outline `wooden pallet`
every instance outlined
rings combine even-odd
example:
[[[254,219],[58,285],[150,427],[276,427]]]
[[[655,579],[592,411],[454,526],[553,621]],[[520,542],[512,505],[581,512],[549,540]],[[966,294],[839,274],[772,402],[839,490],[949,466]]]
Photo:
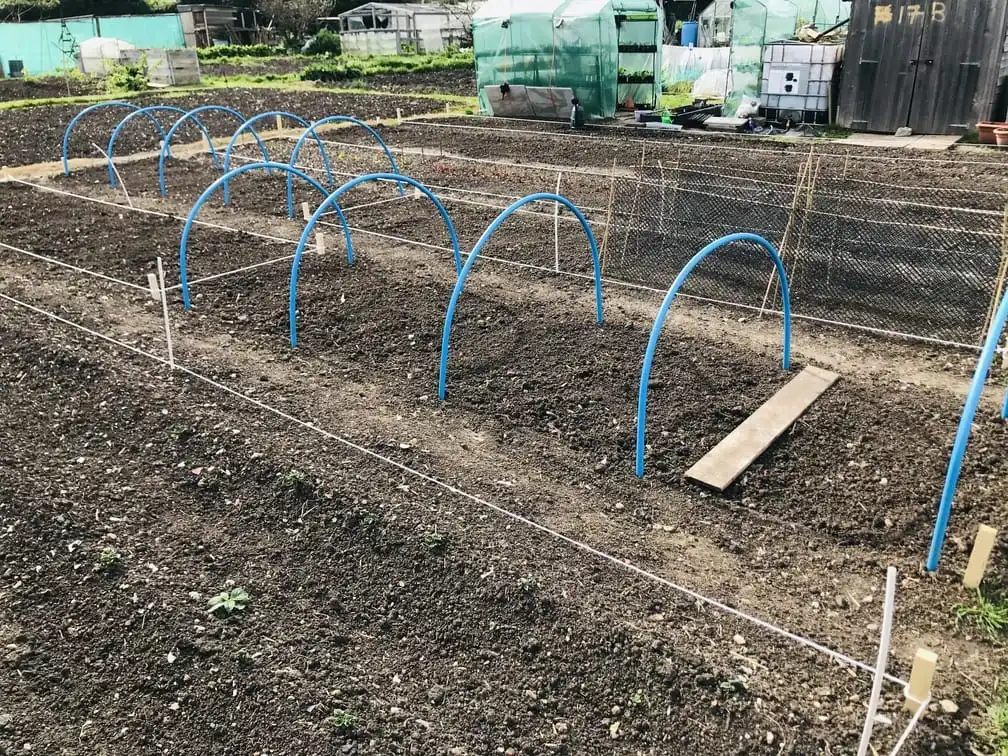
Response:
[[[809,366],[791,380],[686,472],[686,479],[722,492],[729,486],[828,389],[840,378],[839,374]]]

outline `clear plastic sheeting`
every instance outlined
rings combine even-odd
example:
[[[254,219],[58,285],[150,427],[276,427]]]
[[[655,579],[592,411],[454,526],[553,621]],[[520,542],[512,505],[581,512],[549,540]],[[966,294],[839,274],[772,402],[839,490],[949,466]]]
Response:
[[[512,97],[516,85],[547,90],[551,99],[568,89],[578,98],[590,118],[611,118],[619,102],[630,100],[656,104],[660,90],[662,13],[652,0],[567,0],[489,0],[473,15],[473,41],[481,110],[495,113],[530,107],[522,102],[503,102]],[[535,108],[541,113],[551,110],[559,115],[569,111],[569,103],[550,102],[550,108]],[[529,93],[519,90],[517,99],[530,103]],[[621,44],[631,51],[620,53]],[[625,82],[626,89],[617,90]]]
[[[821,33],[849,16],[849,6],[842,5],[841,0],[735,0],[732,9],[730,37],[730,74],[725,95],[727,113],[733,114],[743,100],[759,98],[763,47],[773,42],[793,39],[800,29],[811,24]]]

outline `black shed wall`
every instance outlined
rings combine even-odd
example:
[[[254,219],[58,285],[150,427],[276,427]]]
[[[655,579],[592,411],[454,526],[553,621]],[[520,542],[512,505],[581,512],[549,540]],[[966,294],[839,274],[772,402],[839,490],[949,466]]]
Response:
[[[1007,0],[853,0],[838,106],[837,122],[849,128],[889,133],[907,125],[916,133],[952,134],[970,131],[977,122],[990,118],[998,96],[1005,37]]]

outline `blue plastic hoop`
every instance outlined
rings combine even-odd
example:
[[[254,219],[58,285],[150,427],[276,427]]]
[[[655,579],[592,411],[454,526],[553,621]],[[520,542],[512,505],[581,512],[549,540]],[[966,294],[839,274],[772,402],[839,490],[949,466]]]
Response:
[[[508,207],[491,223],[475,245],[459,275],[448,306],[443,329],[439,373],[439,398],[444,401],[446,394],[447,367],[451,332],[455,310],[466,280],[477,258],[479,253],[496,230],[509,216],[526,204],[536,201],[547,201],[560,203],[568,208],[580,222],[587,235],[594,268],[594,280],[596,304],[596,319],[598,324],[603,324],[603,309],[601,275],[597,243],[587,220],[581,212],[571,201],[560,195],[552,193],[536,193],[518,200]]]
[[[145,115],[155,112],[173,112],[185,115],[185,110],[174,106],[157,105],[138,109],[121,120],[111,134],[106,153],[107,155],[109,180],[112,187],[116,187],[116,181],[113,161],[114,145],[120,133],[127,123],[138,115]],[[212,151],[213,145],[212,137],[199,119],[194,119],[207,141]],[[166,133],[160,128],[163,143],[166,141]]]
[[[203,205],[223,183],[232,178],[252,170],[269,169],[275,168],[282,171],[292,172],[316,188],[324,197],[328,191],[307,174],[282,163],[258,162],[244,165],[225,174],[214,181],[198,198],[188,214],[181,238],[179,256],[180,280],[184,306],[188,311],[192,308],[190,299],[187,272],[187,251],[188,239],[197,214]]]
[[[96,104],[86,108],[71,119],[64,134],[62,149],[62,157],[64,172],[65,175],[70,175],[69,162],[69,142],[71,133],[75,125],[86,115],[94,110],[108,108],[126,108],[134,111],[138,111],[142,109],[141,107],[129,102],[121,101],[110,101]],[[162,136],[164,136],[165,132],[160,122],[153,116],[146,112],[145,116],[155,124]]]
[[[435,205],[444,221],[451,240],[455,266],[457,275],[461,269],[461,257],[457,235],[450,217],[440,200],[426,187],[418,181],[410,177],[396,173],[374,173],[352,179],[328,196],[316,210],[307,223],[298,244],[294,257],[291,274],[289,301],[289,317],[290,343],[292,347],[297,347],[296,303],[300,261],[309,238],[317,223],[328,207],[333,206],[342,224],[347,251],[348,264],[354,264],[353,250],[349,229],[342,211],[336,201],[349,190],[364,182],[377,181],[392,181],[410,184],[427,196]]]
[[[323,143],[317,134],[316,129],[321,126],[329,123],[342,122],[352,123],[363,128],[375,138],[387,156],[393,173],[400,173],[393,155],[382,137],[368,124],[354,117],[341,115],[337,115],[324,118],[311,124],[300,137],[294,146],[289,163],[292,167],[296,167],[296,162],[304,142],[309,135],[314,135],[319,142],[323,162],[329,185],[332,186],[335,182],[330,162]],[[293,179],[292,175],[288,174],[287,186],[289,215],[294,218]],[[400,195],[404,194],[404,185],[400,182],[398,186]]]
[[[957,486],[973,423],[987,377],[1008,317],[1008,292],[1003,297],[989,329],[967,396],[950,457],[925,569],[934,573],[938,568]],[[1003,419],[1008,419],[1008,395],[1007,393],[1000,413]]]
[[[165,170],[166,160],[169,156],[170,142],[177,129],[188,120],[192,119],[201,122],[195,117],[200,113],[210,111],[227,113],[234,116],[240,123],[245,121],[245,116],[235,110],[225,106],[217,105],[207,105],[198,107],[187,112],[170,127],[164,140],[159,158],[159,184],[162,197],[167,197]],[[255,129],[250,129],[259,146],[264,162],[269,162],[268,151]],[[220,160],[212,141],[209,145],[212,158],[216,169],[221,170]]]
[[[750,241],[762,246],[771,258],[776,268],[781,284],[784,326],[783,369],[789,371],[791,362],[791,308],[788,281],[785,269],[779,254],[773,245],[761,236],[749,233],[737,233],[728,235],[709,244],[697,253],[682,269],[669,290],[655,318],[642,367],[638,399],[636,448],[636,477],[643,477],[644,469],[645,435],[648,389],[653,360],[662,328],[671,304],[688,277],[699,263],[716,250],[736,241]]]
[[[238,139],[244,131],[259,121],[271,117],[289,118],[308,128],[309,123],[298,115],[283,111],[269,111],[255,115],[244,122],[233,135],[225,151],[224,166],[225,175],[231,171],[231,156]],[[230,205],[230,195],[229,182],[225,182],[223,186],[224,204]],[[269,161],[263,161],[270,165],[274,165]],[[268,173],[272,174],[272,169],[268,169]],[[321,148],[321,140],[319,142]]]

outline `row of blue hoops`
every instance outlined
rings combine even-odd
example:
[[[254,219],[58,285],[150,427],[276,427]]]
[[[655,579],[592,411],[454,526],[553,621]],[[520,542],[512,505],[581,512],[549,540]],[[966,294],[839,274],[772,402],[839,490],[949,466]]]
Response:
[[[223,190],[225,204],[230,204],[229,179],[252,170],[282,171],[287,174],[288,215],[294,217],[293,180],[295,176],[310,184],[326,198],[308,221],[299,241],[292,267],[289,300],[290,345],[297,346],[296,297],[300,260],[314,227],[330,206],[341,222],[349,264],[354,262],[352,242],[346,218],[336,201],[345,193],[361,183],[376,181],[396,182],[401,195],[405,183],[413,186],[433,202],[444,221],[451,240],[457,279],[447,310],[442,337],[439,377],[439,398],[445,399],[450,335],[456,307],[466,280],[482,248],[507,217],[526,204],[537,201],[557,202],[567,207],[579,220],[588,238],[593,264],[597,323],[603,324],[602,283],[597,244],[587,220],[573,203],[558,194],[536,193],[514,202],[494,220],[480,238],[462,266],[458,240],[451,218],[438,198],[420,182],[401,174],[385,141],[368,124],[349,116],[330,116],[310,124],[295,114],[279,111],[264,112],[246,120],[238,111],[219,105],[204,106],[188,111],[172,106],[139,107],[131,103],[115,101],[96,104],[82,111],[70,121],[63,138],[63,166],[69,176],[69,141],[74,125],[89,112],[101,108],[124,108],[132,110],[113,130],[107,149],[110,183],[115,187],[114,148],[118,135],[131,119],[142,116],[152,121],[163,138],[159,162],[159,182],[162,196],[167,196],[165,162],[170,156],[171,137],[185,121],[193,120],[206,138],[215,168],[225,173],[205,190],[189,213],[183,230],[179,258],[182,294],[186,309],[191,309],[187,271],[187,243],[199,208],[219,189]],[[330,194],[321,184],[294,167],[304,142],[312,136],[319,147],[329,185],[336,183],[324,145],[315,130],[324,125],[341,121],[365,128],[377,141],[389,159],[392,172],[370,174],[350,180]],[[688,277],[700,262],[717,249],[744,240],[761,246],[773,261],[781,282],[784,327],[783,368],[789,370],[791,358],[791,307],[788,280],[780,255],[771,243],[754,233],[732,233],[704,247],[683,268],[668,291],[653,324],[641,372],[638,397],[636,447],[636,475],[644,476],[645,428],[649,379],[658,340],[671,304]],[[937,571],[969,437],[982,392],[1001,335],[1008,320],[1008,296],[1006,292],[992,322],[972,380],[954,442],[933,533],[926,566],[930,572]],[[271,162],[265,145],[253,126],[264,119],[285,117],[307,127],[295,144],[289,164]],[[222,167],[210,134],[198,115],[213,111],[229,113],[242,122],[227,146]],[[231,156],[240,136],[250,130],[264,160],[230,170]],[[166,133],[154,112],[174,112],[182,115]],[[1008,419],[1008,392],[1002,405],[1002,418]]]

